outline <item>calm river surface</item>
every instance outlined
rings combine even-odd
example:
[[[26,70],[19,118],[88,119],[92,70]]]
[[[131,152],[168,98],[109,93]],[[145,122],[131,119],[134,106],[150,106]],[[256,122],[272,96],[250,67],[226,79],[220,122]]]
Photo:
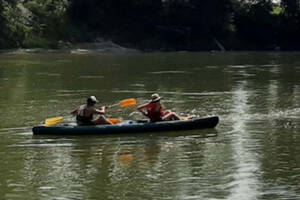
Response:
[[[300,53],[244,52],[230,53],[163,53],[106,55],[94,53],[86,54],[0,54],[0,200],[36,199],[43,200],[55,199],[59,200],[104,199],[160,199],[195,200],[208,199],[249,200],[300,199]],[[127,98],[138,97],[139,104],[146,103],[152,92],[157,92],[164,97],[165,106],[183,115],[194,115],[202,117],[216,115],[220,117],[220,122],[216,129],[148,134],[103,136],[33,136],[31,130],[33,126],[40,124],[47,118],[63,115],[66,123],[74,120],[68,113],[84,102],[89,95],[96,95],[100,100],[102,105],[110,105]],[[123,109],[118,106],[106,111],[109,116],[127,119],[137,119],[143,117],[132,108]]]

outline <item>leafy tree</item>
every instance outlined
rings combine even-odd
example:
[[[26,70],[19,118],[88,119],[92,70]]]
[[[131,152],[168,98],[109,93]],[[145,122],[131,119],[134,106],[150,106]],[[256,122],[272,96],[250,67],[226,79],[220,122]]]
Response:
[[[5,36],[5,34],[3,30],[5,30],[5,19],[3,15],[4,9],[3,1],[1,0],[0,3],[0,47],[3,47],[5,42],[4,38]]]
[[[59,38],[64,37],[66,22],[66,18],[65,14],[68,6],[68,1],[66,0],[54,1],[56,0],[28,0],[24,5],[27,10],[28,10],[28,14],[30,19],[30,23],[33,29],[33,33],[41,37],[52,38]]]
[[[268,46],[272,45],[276,38],[276,31],[274,25],[274,20],[271,14],[273,10],[273,4],[271,0],[261,0],[259,1],[253,0],[249,1],[241,1],[235,8],[234,22],[236,26],[237,35],[240,39],[245,40],[248,45],[253,44],[251,48],[269,48]]]
[[[133,44],[139,47],[174,49],[206,50],[215,48],[219,41],[236,49],[271,49],[278,45],[283,46],[287,49],[299,49],[300,39],[300,0],[283,0],[274,6],[273,0],[152,0],[31,0],[0,0],[0,48],[17,47],[57,47],[58,40],[70,41],[75,43],[82,41],[93,41],[98,37],[106,37],[121,42]]]
[[[282,0],[281,3],[282,6],[284,11],[283,14],[281,24],[281,34],[282,42],[284,46],[289,49],[294,49],[298,47],[300,43],[299,35],[300,33],[300,1],[298,0]]]
[[[160,9],[161,4],[161,0],[113,0],[115,1],[107,0],[71,0],[70,3],[69,14],[71,19],[76,23],[85,24],[88,28],[92,30],[115,29],[123,29],[128,27],[132,27],[134,24],[152,20],[154,15],[155,17]]]
[[[189,20],[192,26],[196,29],[198,28],[200,32],[212,34],[221,34],[228,29],[228,27],[231,21],[232,7],[232,1],[230,0],[203,0],[205,1],[190,0],[189,3],[190,11],[191,15]]]
[[[18,13],[22,12],[17,1],[15,0],[11,0],[7,1],[3,0],[0,0],[0,29],[1,27],[0,34],[1,37],[0,42],[0,47],[19,47],[22,42],[25,36],[25,32],[24,30],[26,25],[25,25],[23,17]]]
[[[284,13],[286,17],[291,18],[297,18],[300,13],[300,1],[298,0],[281,0],[281,4],[284,9]]]

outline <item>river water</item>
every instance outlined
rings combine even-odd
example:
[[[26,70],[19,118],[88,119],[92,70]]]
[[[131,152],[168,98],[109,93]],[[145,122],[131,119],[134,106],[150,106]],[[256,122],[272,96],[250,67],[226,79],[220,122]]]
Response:
[[[209,199],[247,200],[300,199],[300,53],[254,52],[210,53],[182,53],[119,54],[115,55],[94,53],[78,54],[51,53],[47,54],[0,54],[0,199],[10,200],[27,199],[49,200],[82,199],[167,199],[190,200]],[[31,130],[33,126],[43,123],[45,119],[58,116],[65,116],[65,122],[75,121],[68,113],[84,102],[89,95],[96,95],[101,101],[99,105],[111,105],[127,98],[138,97],[138,104],[146,103],[154,91],[164,97],[163,101],[166,107],[184,116],[191,115],[203,117],[216,115],[220,117],[220,124],[214,129],[130,135],[82,136],[33,136]],[[108,116],[126,119],[138,119],[143,117],[133,108],[122,108],[117,106],[106,111]]]

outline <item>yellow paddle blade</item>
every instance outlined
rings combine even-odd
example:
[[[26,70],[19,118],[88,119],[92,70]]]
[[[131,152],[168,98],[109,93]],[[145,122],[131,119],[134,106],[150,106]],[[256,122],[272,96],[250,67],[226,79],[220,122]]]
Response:
[[[135,98],[130,98],[132,99],[127,99],[122,101],[120,104],[121,107],[128,107],[137,105],[137,99]]]
[[[65,118],[61,116],[59,117],[58,117],[46,119],[45,124],[47,126],[52,126],[60,123],[60,122]]]
[[[109,121],[114,124],[117,124],[121,122],[121,120],[117,118],[108,118]]]

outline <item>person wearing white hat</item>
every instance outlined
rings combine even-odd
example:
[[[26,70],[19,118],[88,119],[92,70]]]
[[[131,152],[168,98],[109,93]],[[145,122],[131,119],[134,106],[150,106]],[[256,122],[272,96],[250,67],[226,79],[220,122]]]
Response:
[[[149,103],[141,105],[138,107],[138,111],[142,112],[141,113],[149,118],[151,122],[163,121],[176,120],[180,120],[180,117],[175,113],[169,110],[165,111],[164,112],[164,107],[160,100],[163,98],[156,93],[155,93],[151,95],[151,100]]]
[[[105,106],[103,106],[99,109],[97,109],[95,108],[95,104],[99,102],[97,98],[94,96],[90,96],[87,100],[87,104],[82,105],[72,112],[70,113],[76,116],[76,121],[78,125],[93,125],[108,124],[112,124],[109,120],[108,121],[104,115],[105,113]],[[97,117],[95,118],[93,117],[97,115]]]

